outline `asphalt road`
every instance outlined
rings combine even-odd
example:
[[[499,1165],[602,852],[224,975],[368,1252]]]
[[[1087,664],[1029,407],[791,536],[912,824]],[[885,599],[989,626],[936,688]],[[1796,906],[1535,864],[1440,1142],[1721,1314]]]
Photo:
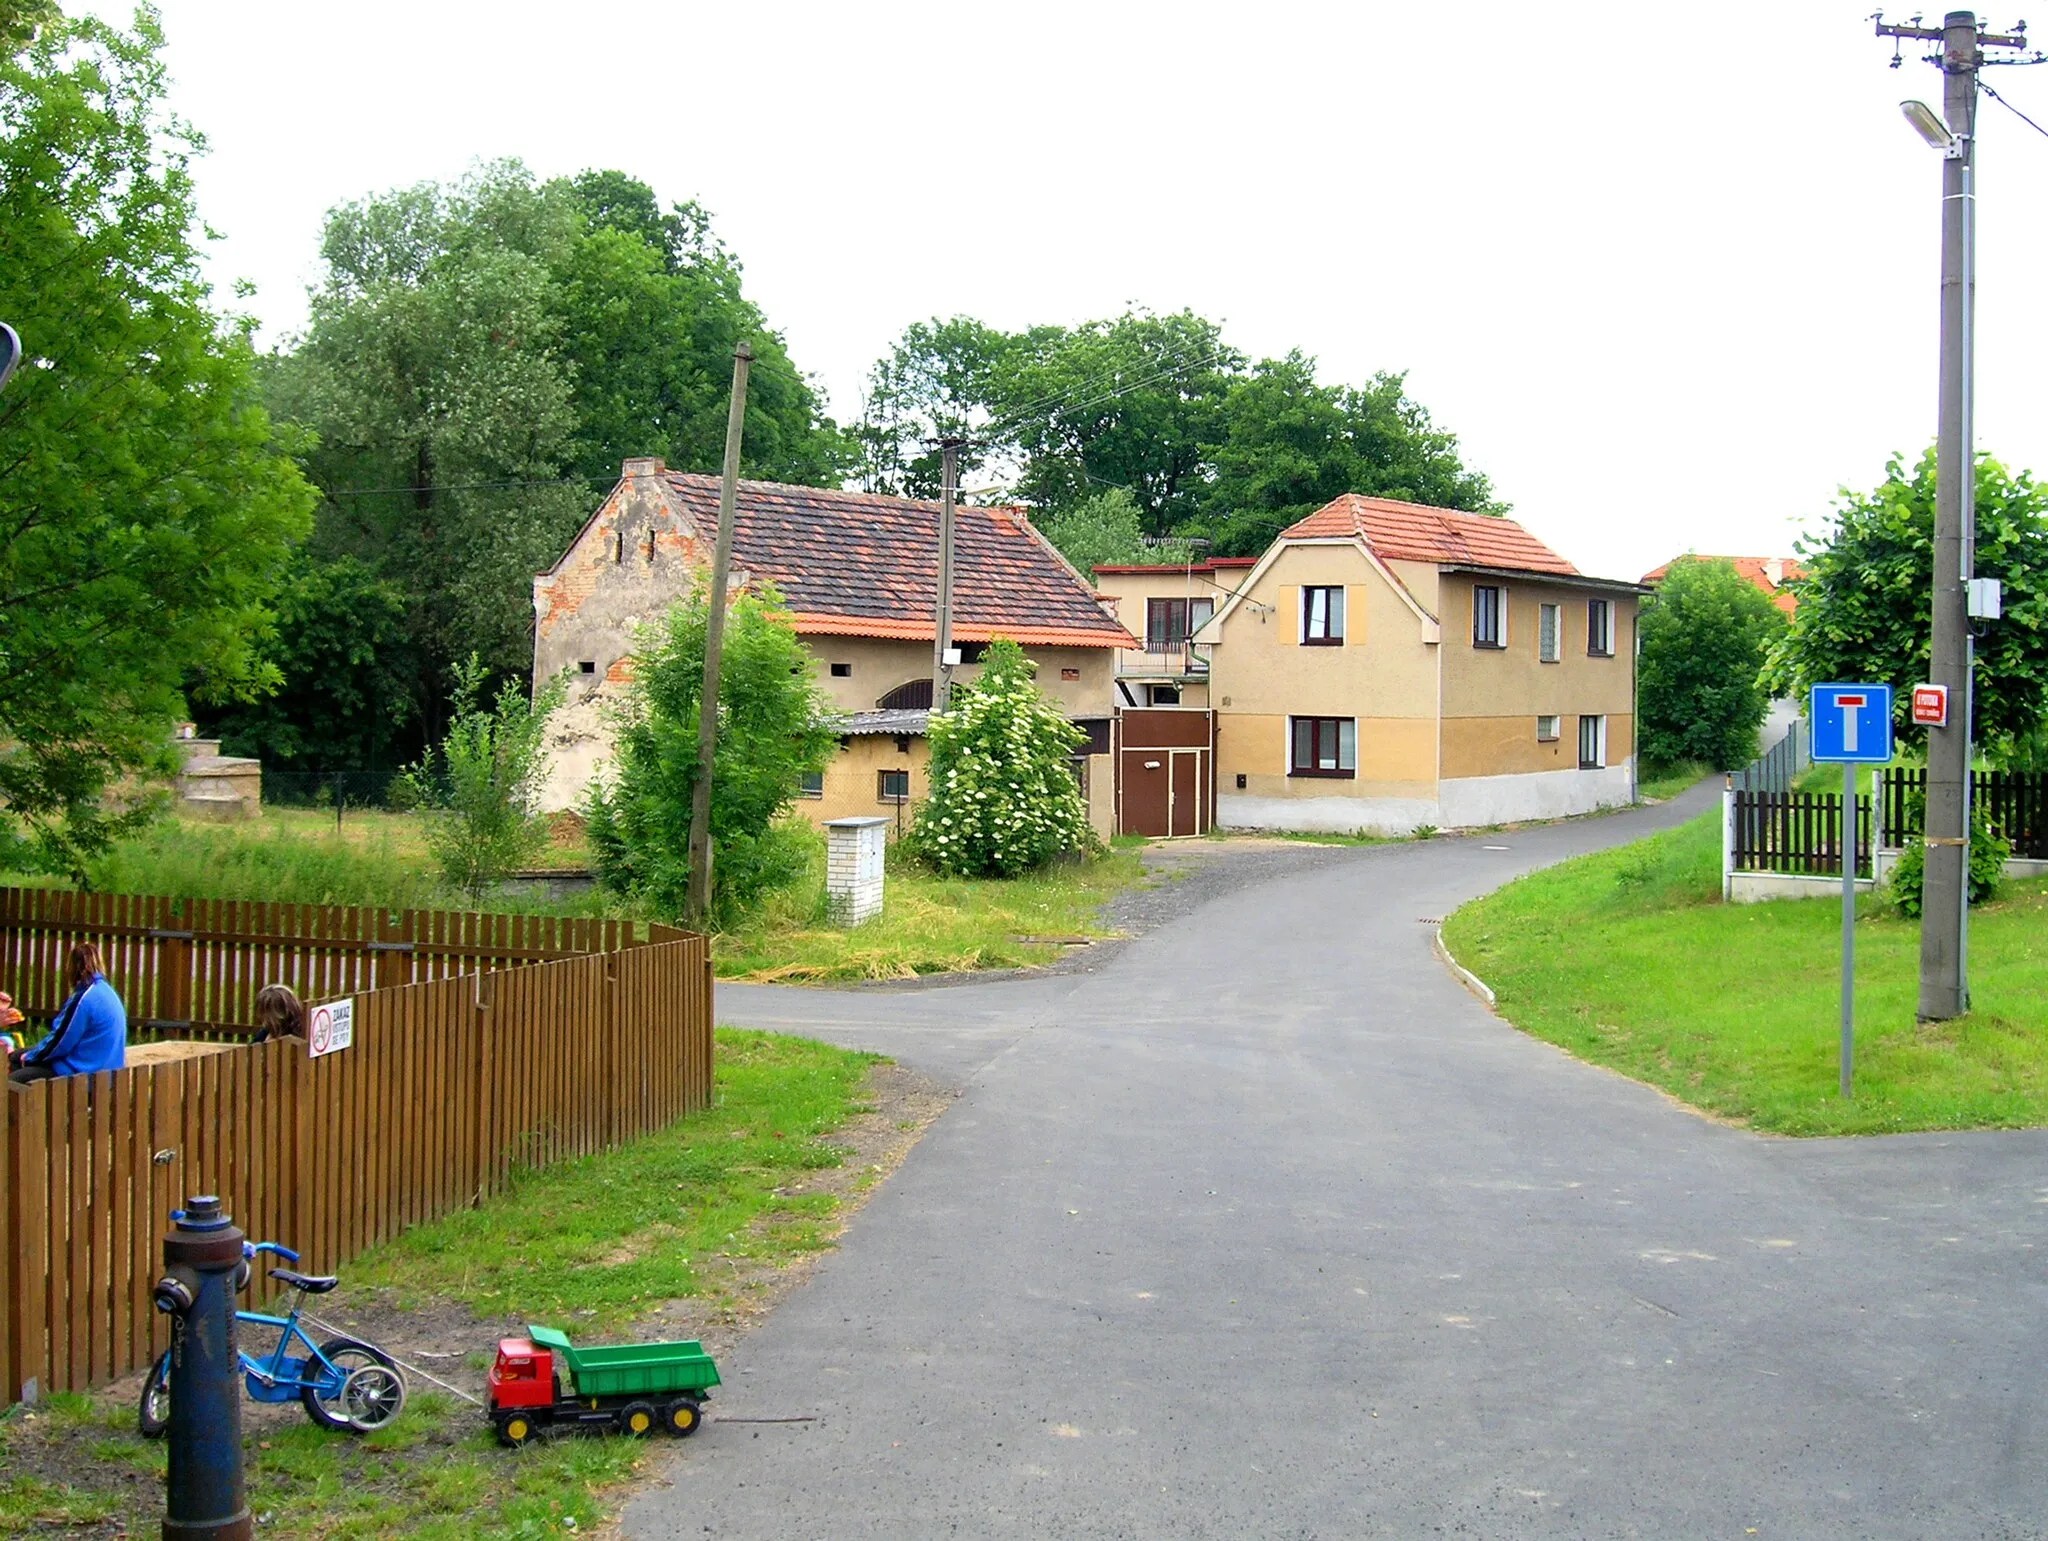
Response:
[[[2048,1534],[2048,1415],[2042,1411],[2048,1144],[2043,1132],[1789,1142],[1722,1128],[1506,1028],[1443,970],[1422,923],[1519,872],[1672,823],[1704,803],[1701,791],[1671,806],[1499,836],[1370,848],[1229,892],[1083,972],[909,992],[720,989],[720,1017],[877,1047],[964,1089],[814,1277],[746,1341],[713,1408],[731,1418],[816,1415],[815,1423],[709,1423],[626,1516],[629,1536],[762,1537],[2034,1537]]]

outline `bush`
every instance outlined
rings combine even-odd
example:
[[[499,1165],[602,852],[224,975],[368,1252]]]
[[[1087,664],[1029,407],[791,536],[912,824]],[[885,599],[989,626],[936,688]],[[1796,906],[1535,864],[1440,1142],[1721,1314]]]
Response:
[[[730,603],[724,635],[710,813],[712,918],[722,924],[736,920],[768,892],[796,881],[806,870],[817,837],[798,821],[777,823],[808,773],[822,771],[836,746],[827,703],[812,680],[812,657],[794,633],[773,590],[741,594]],[[600,884],[612,893],[634,896],[670,919],[685,914],[689,880],[688,836],[697,766],[697,743],[708,605],[701,583],[658,623],[641,631],[632,663],[633,686],[615,715],[617,734],[611,781],[594,783],[586,798],[587,834]]]
[[[1039,867],[1064,851],[1093,849],[1095,842],[1070,760],[1087,740],[1033,684],[1034,667],[1015,642],[999,637],[989,644],[978,679],[955,689],[948,712],[934,714],[929,725],[931,794],[919,813],[912,834],[920,854],[946,875],[1011,877]]]
[[[1785,619],[1768,597],[1742,577],[1729,561],[1687,558],[1673,563],[1656,592],[1643,603],[1639,624],[1641,648],[1638,664],[1641,756],[1646,765],[1669,766],[1700,760],[1721,771],[1743,764],[1756,755],[1758,731],[1768,709],[1768,695],[1758,679],[1771,646],[1785,628]]]
[[[1969,870],[1969,899],[1972,906],[1994,900],[2002,884],[2004,863],[2011,854],[2011,842],[1993,826],[1981,807],[1973,808]],[[1918,918],[1923,914],[1924,864],[1925,850],[1922,838],[1915,836],[1905,845],[1888,881],[1890,901],[1902,915]]]

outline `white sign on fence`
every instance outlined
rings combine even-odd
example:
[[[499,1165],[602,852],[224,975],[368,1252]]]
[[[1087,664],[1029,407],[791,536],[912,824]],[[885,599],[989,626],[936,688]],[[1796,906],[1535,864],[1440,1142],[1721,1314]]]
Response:
[[[347,1048],[351,1045],[353,1032],[353,998],[345,998],[312,1007],[308,1031],[309,1057],[318,1057]]]

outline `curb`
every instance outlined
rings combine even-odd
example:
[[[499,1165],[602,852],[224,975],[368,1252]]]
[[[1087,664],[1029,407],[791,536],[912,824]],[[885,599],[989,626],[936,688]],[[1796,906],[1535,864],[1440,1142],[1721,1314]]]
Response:
[[[1443,941],[1440,929],[1433,928],[1431,934],[1433,951],[1456,978],[1482,1000],[1490,1009],[1496,1006],[1495,993],[1482,980],[1458,963]]]

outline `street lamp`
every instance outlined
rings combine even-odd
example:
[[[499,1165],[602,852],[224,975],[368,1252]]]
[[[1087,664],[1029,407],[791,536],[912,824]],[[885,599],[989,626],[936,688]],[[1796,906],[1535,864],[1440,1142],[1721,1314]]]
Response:
[[[1901,110],[1907,120],[1931,147],[1946,151],[1955,143],[1955,137],[1932,109],[1920,101],[1909,100],[1900,103]]]

